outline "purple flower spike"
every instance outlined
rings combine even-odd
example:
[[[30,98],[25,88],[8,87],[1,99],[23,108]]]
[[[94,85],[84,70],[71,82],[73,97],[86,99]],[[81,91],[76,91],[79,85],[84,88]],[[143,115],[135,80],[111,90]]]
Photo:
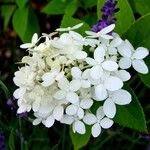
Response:
[[[26,112],[24,112],[16,115],[20,116],[18,117],[24,118],[28,116],[28,113]]]
[[[114,0],[107,0],[102,8],[101,7],[102,20],[99,20],[97,24],[92,27],[92,31],[97,32],[101,31],[102,29],[110,25],[115,23],[116,22],[116,18],[114,18],[112,17],[116,14],[115,13],[119,11],[119,8],[115,8],[117,4],[117,0],[113,1]]]
[[[2,129],[0,129],[0,150],[5,150],[4,137]]]

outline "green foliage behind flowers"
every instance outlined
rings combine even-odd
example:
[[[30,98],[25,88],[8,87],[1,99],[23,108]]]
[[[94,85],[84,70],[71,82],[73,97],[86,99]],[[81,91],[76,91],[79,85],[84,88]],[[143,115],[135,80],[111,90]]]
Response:
[[[132,103],[128,106],[123,107],[119,106],[117,108],[118,114],[116,115],[115,122],[123,126],[125,128],[114,127],[115,130],[111,129],[107,132],[103,133],[103,135],[97,139],[90,138],[88,133],[81,137],[70,132],[70,138],[69,135],[69,128],[57,126],[51,129],[46,129],[42,126],[34,128],[31,124],[31,118],[21,119],[10,111],[5,111],[10,109],[6,104],[6,99],[11,98],[9,93],[13,91],[14,87],[13,85],[8,85],[7,82],[6,77],[0,77],[4,81],[0,83],[3,97],[0,97],[0,128],[2,128],[5,134],[6,139],[10,139],[5,141],[7,149],[36,150],[41,149],[46,150],[50,149],[54,150],[61,149],[63,150],[68,149],[79,149],[87,145],[90,150],[109,149],[110,147],[118,144],[120,147],[115,146],[115,150],[126,149],[136,149],[141,146],[143,149],[147,147],[148,143],[145,139],[139,138],[139,134],[147,132],[147,127],[149,131],[150,122],[149,113],[150,104],[148,95],[150,86],[150,73],[146,75],[137,74],[132,77],[134,78],[129,85],[128,90],[132,92],[133,98]],[[40,0],[36,1],[22,0],[3,0],[0,4],[1,18],[2,21],[1,26],[2,32],[6,32],[8,28],[14,30],[19,38],[23,42],[30,42],[34,32],[39,34],[44,31],[44,24],[49,21],[51,22],[51,26],[50,30],[54,30],[59,27],[63,27],[72,26],[81,22],[85,23],[78,31],[83,35],[85,30],[90,30],[91,22],[97,23],[96,17],[88,17],[91,16],[98,16],[97,18],[101,18],[100,9],[103,5],[105,1],[103,0],[58,0],[44,1]],[[116,23],[116,31],[125,39],[127,38],[135,47],[140,46],[144,46],[150,49],[150,0],[118,0],[118,6],[121,10],[116,13],[117,22]],[[150,66],[149,57],[148,57],[146,62],[148,66]],[[12,57],[15,64],[16,56],[12,56]],[[121,147],[125,142],[127,146]],[[120,136],[120,141],[115,137]],[[10,72],[16,71],[13,68]],[[20,132],[15,132],[17,128]],[[59,21],[55,20],[58,16]],[[48,16],[51,19],[46,20]],[[13,54],[16,55],[16,54],[13,49]],[[17,46],[18,48],[20,43],[19,42]]]

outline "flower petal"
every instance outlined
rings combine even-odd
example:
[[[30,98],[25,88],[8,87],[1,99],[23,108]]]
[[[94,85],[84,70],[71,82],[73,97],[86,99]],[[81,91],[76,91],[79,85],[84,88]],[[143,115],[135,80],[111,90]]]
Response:
[[[86,64],[88,64],[92,66],[96,65],[97,63],[95,60],[95,59],[88,57],[84,60],[88,63]]]
[[[105,129],[106,129],[110,128],[113,124],[114,123],[113,120],[110,119],[106,117],[102,119],[100,123],[101,127]]]
[[[119,77],[123,82],[124,80],[124,82],[129,80],[131,77],[131,75],[129,74],[130,73],[125,70],[120,70],[116,73],[117,77]]]
[[[44,124],[45,124],[46,127],[50,128],[52,125],[53,127],[53,125],[55,121],[53,116],[52,115],[50,116],[46,119]]]
[[[115,91],[122,88],[123,84],[122,80],[117,77],[110,76],[105,82],[104,84],[107,90],[108,89],[110,91]]]
[[[65,99],[66,95],[66,92],[62,90],[60,90],[56,92],[53,96],[55,99],[60,100],[61,100]]]
[[[143,74],[147,74],[148,72],[148,68],[144,61],[142,60],[133,60],[132,63],[133,68],[138,72]]]
[[[131,67],[131,59],[126,57],[122,57],[119,61],[119,67],[122,69],[127,69]]]
[[[93,100],[91,99],[82,99],[80,102],[80,104],[81,108],[85,109],[89,109],[93,104]]]
[[[100,85],[95,86],[95,97],[99,100],[97,101],[101,101],[107,98],[107,95],[108,97],[107,91],[104,85],[102,84],[98,84]]]
[[[20,48],[24,49],[28,48],[32,48],[34,45],[31,43],[28,43],[20,45]]]
[[[97,62],[101,63],[104,59],[105,53],[105,49],[101,46],[100,46],[96,48],[94,52],[94,58]]]
[[[83,51],[77,51],[73,54],[74,58],[79,59],[85,59],[87,57],[87,53]]]
[[[101,131],[101,127],[99,123],[97,123],[93,125],[91,130],[93,130],[91,132],[93,137],[98,137],[100,135]]]
[[[103,69],[107,70],[108,71],[114,71],[118,69],[118,65],[115,61],[107,60],[109,61],[104,61],[102,64]]]
[[[114,91],[112,95],[112,99],[114,102],[115,103],[119,105],[125,105],[130,103],[131,101],[131,95],[128,91],[121,89],[117,91]]]
[[[73,104],[77,103],[79,100],[79,98],[77,94],[73,92],[69,92],[68,94],[67,92],[66,99],[67,101],[72,103]]]
[[[95,115],[90,113],[88,113],[84,116],[83,120],[87,125],[91,125],[95,123],[96,123],[97,120]]]
[[[138,47],[133,55],[133,58],[138,59],[144,59],[148,54],[149,56],[149,52],[146,48],[142,47],[139,47],[139,49]]]
[[[75,121],[74,124],[74,128],[77,133],[81,134],[85,134],[86,131],[84,123],[80,121]]]
[[[103,107],[101,106],[97,109],[96,114],[96,116],[98,120],[101,120],[105,115],[103,109]]]
[[[66,110],[66,114],[71,115],[75,115],[77,113],[78,107],[76,105],[72,104],[68,106],[67,106]]]
[[[115,27],[115,24],[112,24],[102,29],[99,33],[103,34],[107,34],[111,32]]]
[[[81,80],[81,87],[84,88],[89,88],[91,84],[90,83],[88,80]]]
[[[34,33],[32,37],[32,41],[30,41],[34,44],[36,44],[36,43],[38,39],[38,34],[36,33]]]
[[[67,115],[63,115],[63,116],[60,121],[62,123],[70,125],[73,123],[74,119],[72,116]]]
[[[73,91],[78,91],[80,89],[81,85],[81,81],[77,79],[76,80],[72,80],[70,83],[70,90]]]
[[[112,99],[108,98],[104,103],[103,106],[103,110],[105,115],[110,118],[114,118],[114,117],[116,113],[116,108],[115,104]]]
[[[71,70],[71,75],[74,76],[72,77],[76,79],[81,78],[81,73],[82,73],[80,69],[81,68],[75,67],[74,66]]]
[[[90,70],[90,74],[91,78],[97,80],[98,79],[102,76],[103,72],[102,66],[101,68],[99,65],[95,65],[97,66],[93,66]]]
[[[60,105],[56,106],[54,110],[53,111],[53,115],[55,119],[59,121],[62,117],[64,112],[64,107],[62,106],[58,106]]]
[[[82,119],[84,116],[84,110],[81,108],[79,108],[77,112],[77,117],[78,115],[79,119]]]

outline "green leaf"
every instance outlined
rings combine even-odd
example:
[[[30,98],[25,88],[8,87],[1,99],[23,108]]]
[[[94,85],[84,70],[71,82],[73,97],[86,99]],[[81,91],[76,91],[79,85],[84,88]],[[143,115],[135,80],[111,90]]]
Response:
[[[133,23],[135,21],[133,13],[131,8],[127,0],[119,0],[117,6],[115,7],[120,9],[120,11],[115,14],[115,18],[117,18],[117,20],[115,30],[117,33],[122,34],[127,31],[127,30]],[[105,2],[105,0],[98,0],[97,6],[97,10],[98,18],[101,18],[101,15],[100,10],[104,4]]]
[[[11,98],[10,97],[10,93],[8,89],[4,83],[0,80],[0,87],[4,92],[7,99]]]
[[[143,132],[147,132],[147,128],[145,118],[142,107],[141,106],[133,90],[128,86],[127,86],[124,88],[130,92],[132,96],[132,100],[130,104],[122,106],[117,105],[117,113],[114,119],[115,122],[123,126],[138,130],[139,131]]]
[[[14,129],[12,127],[9,137],[9,146],[10,150],[15,150],[14,139]]]
[[[31,41],[32,35],[35,33],[39,33],[40,27],[39,29],[39,24],[38,19],[35,13],[32,9],[28,7],[23,7],[25,8],[18,8],[15,13],[13,17],[13,26],[15,30],[23,42],[27,42]]]
[[[18,7],[23,8],[29,0],[16,0],[16,2],[18,6]]]
[[[87,8],[91,7],[96,6],[97,2],[97,0],[83,0],[83,7]]]
[[[91,30],[90,29],[89,25],[80,20],[67,15],[64,15],[63,20],[62,18],[61,26],[62,28],[76,26],[74,25],[81,23],[82,22],[85,24],[83,26],[76,30],[77,32],[83,35],[85,35],[85,31],[87,30]]]
[[[65,11],[66,5],[67,7],[68,1],[66,0],[67,1],[61,0],[53,0],[49,2],[42,10],[42,12],[47,13],[45,14],[50,14],[54,15],[63,14]]]
[[[77,11],[78,7],[78,1],[74,1],[70,2],[67,6],[65,10],[65,14],[70,15],[68,16],[73,16],[76,11]]]
[[[150,88],[150,72],[147,74],[139,74],[141,80],[145,85],[146,86],[149,88]],[[150,57],[148,57],[146,61],[146,63],[149,69],[150,67]]]
[[[142,15],[146,15],[145,14],[150,12],[150,0],[128,0],[131,5],[134,9],[134,11]]]
[[[123,36],[123,38],[127,38],[135,47],[142,46],[144,46],[150,49],[150,25],[149,27],[150,19],[150,13],[148,14],[144,16],[143,16],[136,21],[127,31]]]
[[[1,8],[1,14],[4,19],[4,29],[5,31],[8,25],[10,20],[13,13],[16,8],[16,6],[12,5],[2,5]],[[4,2],[7,2],[7,0],[4,0]]]
[[[77,133],[73,133],[71,128],[70,131],[70,136],[72,141],[73,147],[74,145],[74,150],[78,150],[86,145],[90,139],[91,134],[91,130],[89,126],[87,126],[86,131],[87,132],[83,135]]]

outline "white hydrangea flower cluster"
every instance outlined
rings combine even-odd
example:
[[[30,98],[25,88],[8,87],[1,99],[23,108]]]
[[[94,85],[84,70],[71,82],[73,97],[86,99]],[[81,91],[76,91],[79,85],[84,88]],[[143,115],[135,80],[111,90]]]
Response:
[[[14,92],[14,96],[18,101],[18,114],[26,111],[28,112],[32,111],[35,117],[33,121],[33,126],[42,123],[48,128],[53,126],[55,121],[59,121],[61,123],[72,125],[73,131],[82,134],[86,134],[86,129],[85,125],[92,125],[91,132],[94,138],[101,134],[101,128],[106,129],[110,128],[113,124],[113,119],[116,113],[116,105],[128,105],[131,101],[131,96],[129,92],[123,89],[124,82],[128,81],[131,77],[129,73],[125,70],[132,66],[136,71],[144,74],[148,73],[148,68],[143,60],[149,53],[147,49],[143,47],[140,47],[135,50],[128,40],[122,40],[120,36],[112,31],[116,26],[113,24],[103,29],[97,33],[90,31],[86,31],[87,36],[84,37],[73,30],[79,28],[82,24],[82,23],[72,27],[56,29],[57,32],[49,34],[43,34],[39,39],[36,33],[33,35],[31,43],[21,45],[20,47],[29,51],[29,55],[22,58],[23,67],[19,68],[19,71],[15,72],[14,82],[19,88]],[[99,103],[99,107],[96,112],[92,112],[92,108],[97,100]],[[56,37],[57,33],[63,31],[63,33],[58,37]]]

